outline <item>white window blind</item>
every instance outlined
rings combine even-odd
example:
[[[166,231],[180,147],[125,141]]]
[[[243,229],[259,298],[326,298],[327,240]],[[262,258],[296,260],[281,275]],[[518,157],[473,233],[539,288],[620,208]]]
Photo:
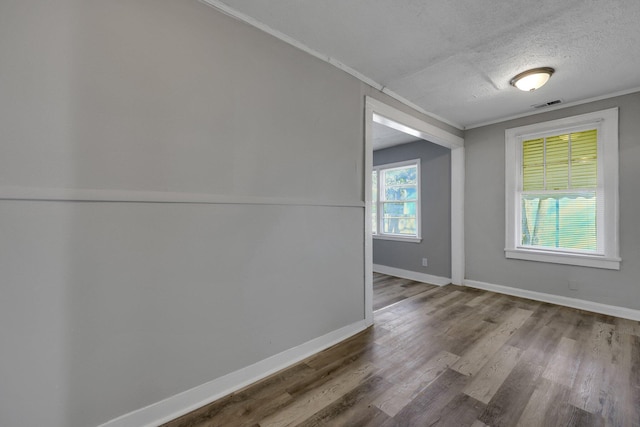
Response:
[[[598,209],[597,172],[597,129],[590,129],[580,132],[574,132],[522,141],[521,244],[525,246],[538,247],[549,249],[572,250],[601,253],[602,245],[598,243],[597,213]]]
[[[510,129],[505,131],[505,198],[506,202],[505,233],[505,257],[519,259],[612,269],[620,269],[619,246],[618,195],[618,110],[614,108]]]

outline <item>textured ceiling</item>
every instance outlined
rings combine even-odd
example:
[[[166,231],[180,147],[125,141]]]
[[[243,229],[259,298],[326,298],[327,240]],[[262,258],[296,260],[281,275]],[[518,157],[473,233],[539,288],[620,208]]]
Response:
[[[532,112],[532,105],[560,99],[566,104],[623,92],[640,90],[640,0],[463,0],[436,2],[421,0],[275,0],[267,1],[245,0],[213,0],[208,3],[223,4],[307,46],[313,50],[341,62],[433,115],[461,128],[470,127]],[[535,92],[526,93],[509,86],[509,80],[517,73],[537,66],[552,66],[557,71],[548,84]]]

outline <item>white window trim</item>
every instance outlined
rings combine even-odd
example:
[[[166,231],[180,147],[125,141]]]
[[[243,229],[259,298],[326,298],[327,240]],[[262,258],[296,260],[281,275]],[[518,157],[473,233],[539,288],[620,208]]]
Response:
[[[505,130],[505,202],[506,209],[505,228],[505,257],[509,258],[563,264],[619,270],[621,261],[619,254],[618,145],[618,107],[596,112],[535,124]],[[569,128],[583,127],[590,124],[598,127],[598,192],[602,191],[604,206],[602,218],[598,218],[598,227],[604,231],[602,254],[587,254],[551,251],[540,249],[525,248],[519,245],[520,227],[520,207],[518,193],[521,186],[521,165],[522,141],[535,135],[564,133]]]
[[[374,166],[372,171],[376,171],[378,179],[377,180],[378,187],[377,191],[378,197],[376,201],[377,223],[377,228],[378,232],[372,235],[374,239],[387,240],[418,243],[422,241],[421,236],[421,205],[422,201],[421,188],[421,178],[420,169],[421,159],[410,160]],[[381,233],[383,226],[382,213],[381,188],[380,171],[383,170],[397,168],[407,166],[416,166],[417,170],[416,176],[417,182],[418,198],[416,208],[416,228],[417,236],[406,236]]]

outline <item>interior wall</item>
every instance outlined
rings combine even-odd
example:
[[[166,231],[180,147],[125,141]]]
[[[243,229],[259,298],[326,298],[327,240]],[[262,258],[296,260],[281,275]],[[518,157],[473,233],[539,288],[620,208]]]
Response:
[[[364,318],[363,84],[340,70],[194,0],[31,1],[8,0],[0,2],[0,127],[2,134],[0,152],[0,270],[3,276],[0,310],[0,426],[92,427],[235,371]],[[85,201],[50,200],[83,190]]]
[[[386,266],[447,278],[451,278],[451,149],[421,140],[379,150],[373,151],[373,162],[374,166],[419,158],[421,178],[421,213],[422,241],[418,243],[387,240],[373,238],[373,263]],[[428,267],[422,267],[422,258],[428,258]]]
[[[640,228],[637,223],[640,213],[640,199],[637,188],[640,178],[638,165],[640,161],[640,121],[640,93],[630,94],[469,130],[465,133],[466,173],[465,190],[465,240],[466,278],[492,284],[496,284],[634,309],[640,309],[640,287],[638,283],[640,272]],[[620,271],[509,259],[504,256],[505,233],[505,129],[606,109],[619,106],[619,174],[620,252],[622,260]],[[574,281],[578,286],[577,290],[568,290],[568,281]]]

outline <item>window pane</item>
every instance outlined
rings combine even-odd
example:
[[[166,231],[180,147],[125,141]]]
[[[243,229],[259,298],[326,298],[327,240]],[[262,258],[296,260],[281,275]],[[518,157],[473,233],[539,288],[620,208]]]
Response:
[[[591,130],[560,135],[523,141],[523,160],[522,167],[524,191],[532,191],[544,189],[549,190],[586,189],[596,188],[597,182],[597,128]]]
[[[372,214],[372,234],[377,234],[377,213],[375,207],[374,208]]]
[[[546,189],[549,190],[558,190],[567,189],[569,184],[569,135],[565,134],[546,138]]]
[[[413,235],[417,235],[416,218],[416,202],[407,202],[403,203],[393,202],[391,203],[383,203],[383,232],[391,234]]]
[[[386,187],[393,186],[397,185],[416,184],[417,172],[417,168],[414,166],[408,166],[399,168],[391,169],[384,171],[384,184]]]
[[[525,191],[538,190],[544,190],[544,141],[543,137],[538,139],[523,141],[523,188]]]
[[[372,211],[373,231],[378,237],[387,234],[406,237],[418,237],[419,225],[416,220],[419,216],[419,201],[420,195],[418,178],[419,174],[419,159],[416,159],[400,163],[376,166],[377,176],[371,177],[375,187],[373,197],[377,197],[377,205]]]
[[[372,173],[372,233],[377,235],[377,214],[378,192],[377,171],[374,170]]]
[[[576,189],[583,189],[596,188],[597,184],[597,129],[587,131],[571,133],[571,188]]]
[[[385,200],[393,201],[396,200],[417,200],[417,190],[416,186],[394,186],[392,187],[387,187],[385,190]]]
[[[553,249],[573,249],[591,251],[597,251],[596,206],[596,196],[594,191],[590,193],[566,193],[551,197],[547,195],[527,195],[522,197],[522,230],[521,243],[525,246],[536,246]]]
[[[378,191],[377,175],[377,171],[373,171],[372,174],[372,199],[373,203],[376,203],[378,199],[377,195]]]

